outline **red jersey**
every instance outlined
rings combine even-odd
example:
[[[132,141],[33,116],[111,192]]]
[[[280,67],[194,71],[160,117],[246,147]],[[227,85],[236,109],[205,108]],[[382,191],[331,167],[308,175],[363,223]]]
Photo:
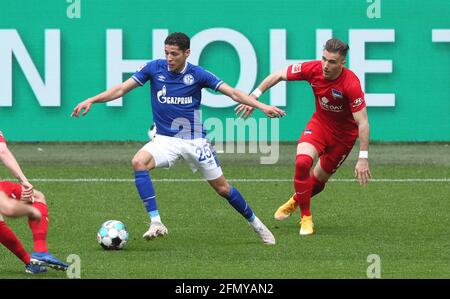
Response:
[[[6,141],[1,131],[0,132],[0,142],[2,142],[6,143]]]
[[[337,135],[349,135],[358,136],[358,128],[352,114],[366,107],[364,96],[359,79],[351,70],[344,68],[338,78],[334,80],[326,80],[323,75],[321,61],[309,61],[309,62],[293,64],[288,67],[287,74],[288,81],[305,80],[309,82],[314,92],[316,104],[316,111],[312,116],[317,118],[331,131]]]

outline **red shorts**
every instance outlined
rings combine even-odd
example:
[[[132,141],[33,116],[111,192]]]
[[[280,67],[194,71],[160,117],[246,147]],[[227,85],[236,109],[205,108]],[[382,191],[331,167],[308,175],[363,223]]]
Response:
[[[306,142],[313,145],[318,152],[320,159],[320,165],[326,172],[331,174],[335,172],[345,160],[352,149],[357,138],[351,135],[337,137],[316,118],[312,118],[307,124],[305,129],[299,139],[298,143]]]
[[[21,184],[16,183],[8,181],[0,181],[0,191],[3,191],[8,197],[20,200],[22,191],[22,187]]]

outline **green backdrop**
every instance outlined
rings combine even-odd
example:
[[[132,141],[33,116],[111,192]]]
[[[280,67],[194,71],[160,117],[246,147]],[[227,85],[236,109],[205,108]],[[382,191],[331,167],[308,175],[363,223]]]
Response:
[[[199,63],[232,86],[241,78],[255,78],[257,82],[244,92],[250,92],[270,71],[274,57],[284,57],[289,60],[311,60],[316,58],[317,30],[331,29],[334,36],[349,42],[350,32],[363,29],[376,30],[394,30],[394,42],[371,42],[364,45],[364,59],[371,60],[389,60],[392,64],[392,72],[365,74],[365,92],[377,94],[395,94],[395,104],[390,106],[372,106],[368,108],[372,140],[387,141],[450,141],[450,44],[447,40],[450,27],[450,6],[446,0],[380,0],[376,3],[371,0],[291,0],[279,1],[229,0],[225,1],[207,0],[178,1],[136,0],[130,1],[110,0],[18,0],[2,2],[0,6],[0,62],[0,79],[3,90],[0,109],[0,127],[9,141],[84,141],[107,140],[147,140],[147,129],[152,122],[148,85],[135,90],[124,98],[123,106],[112,107],[97,103],[86,117],[78,119],[68,117],[76,103],[107,88],[107,30],[121,29],[123,41],[123,59],[148,60],[154,58],[153,51],[164,48],[162,44],[154,45],[153,35],[157,30],[182,31],[193,37],[210,29],[225,28],[246,38],[254,50],[257,70],[255,74],[241,73],[242,62],[236,49],[230,43],[218,41],[209,43],[201,52]],[[60,95],[54,106],[41,105],[16,58],[8,65],[11,43],[5,36],[17,33],[43,81],[47,80],[45,54],[47,29],[59,34],[60,63],[59,67],[60,87],[53,90]],[[285,109],[288,115],[279,122],[280,140],[295,141],[314,110],[314,99],[310,87],[304,82],[287,82]],[[216,107],[203,106],[203,120],[214,117],[222,121],[225,128],[226,118],[233,118],[233,107]],[[280,53],[279,49],[271,51],[274,30],[285,33],[285,53]],[[349,67],[356,54],[357,45],[350,43]],[[260,99],[266,103],[279,101],[266,92]],[[11,76],[11,106],[7,104],[8,76]],[[265,125],[257,119],[265,117],[258,111],[255,116],[259,125]],[[233,139],[233,134],[223,133],[224,139]],[[433,30],[440,30],[433,41]],[[123,73],[123,79],[127,79],[131,73]],[[368,10],[378,17],[368,14]]]

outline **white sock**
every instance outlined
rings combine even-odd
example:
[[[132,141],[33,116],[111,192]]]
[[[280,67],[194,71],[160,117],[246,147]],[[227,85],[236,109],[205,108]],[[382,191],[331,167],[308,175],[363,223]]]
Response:
[[[158,216],[152,216],[151,218],[151,222],[160,222],[161,224],[161,220],[160,215],[156,215]]]
[[[249,223],[251,226],[257,228],[255,227],[259,227],[261,222],[258,217],[255,216],[253,220],[253,221],[250,222],[249,220]]]

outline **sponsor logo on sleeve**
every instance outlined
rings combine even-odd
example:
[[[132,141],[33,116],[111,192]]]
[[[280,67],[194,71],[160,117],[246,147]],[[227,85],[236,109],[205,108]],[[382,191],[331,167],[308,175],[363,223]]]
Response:
[[[302,63],[295,63],[297,64],[293,64],[291,72],[293,74],[301,72],[301,69]]]
[[[362,100],[361,98],[358,98],[354,100],[353,103],[353,107],[357,107],[361,105],[363,101]]]
[[[305,129],[304,131],[304,135],[308,135],[312,134],[312,130],[310,129]]]

